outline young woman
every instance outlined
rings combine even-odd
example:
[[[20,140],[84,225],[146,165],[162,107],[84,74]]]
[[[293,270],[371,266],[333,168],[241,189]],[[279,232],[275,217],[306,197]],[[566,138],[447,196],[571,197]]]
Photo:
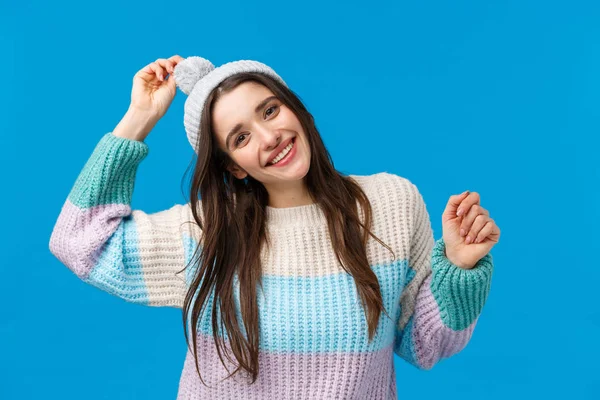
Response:
[[[262,63],[246,60],[228,63],[216,68],[204,57],[158,59],[135,74],[129,111],[113,131],[103,135],[77,179],[59,215],[50,240],[50,251],[82,280],[133,303],[182,308],[184,330],[188,348],[177,399],[385,399],[396,398],[393,353],[420,369],[430,369],[441,359],[457,353],[468,343],[489,293],[493,266],[490,248],[498,242],[500,231],[474,191],[451,196],[443,215],[443,237],[435,242],[425,204],[416,186],[405,178],[385,172],[367,176],[343,175],[336,170],[311,116],[301,101],[272,69]],[[152,215],[130,207],[137,168],[149,151],[143,140],[166,112],[178,88],[186,94],[184,126],[197,158],[189,201]]]

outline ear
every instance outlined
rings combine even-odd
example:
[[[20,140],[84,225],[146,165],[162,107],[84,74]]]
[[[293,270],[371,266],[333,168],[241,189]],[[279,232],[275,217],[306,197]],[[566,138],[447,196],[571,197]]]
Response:
[[[236,178],[241,180],[242,179],[246,178],[248,175],[248,173],[246,172],[237,165],[235,164],[227,168]]]

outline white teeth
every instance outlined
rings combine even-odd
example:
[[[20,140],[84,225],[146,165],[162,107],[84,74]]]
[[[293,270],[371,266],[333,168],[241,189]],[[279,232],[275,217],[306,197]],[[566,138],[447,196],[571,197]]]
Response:
[[[287,155],[287,154],[291,149],[293,146],[293,141],[291,141],[289,145],[284,148],[281,153],[280,153],[268,164],[272,165],[277,163],[278,162]]]

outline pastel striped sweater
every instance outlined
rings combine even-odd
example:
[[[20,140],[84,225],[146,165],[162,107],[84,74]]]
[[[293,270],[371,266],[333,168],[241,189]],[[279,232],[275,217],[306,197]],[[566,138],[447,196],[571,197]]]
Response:
[[[382,313],[374,340],[369,343],[366,318],[352,277],[339,266],[330,242],[325,218],[316,204],[289,208],[267,208],[267,219],[274,246],[271,252],[262,252],[264,291],[258,290],[260,339],[259,378],[252,386],[241,374],[223,381],[227,374],[216,352],[211,324],[212,296],[198,328],[199,365],[207,387],[198,378],[191,352],[187,351],[176,399],[397,399],[393,353],[420,369],[428,370],[441,360],[461,351],[467,345],[489,293],[493,268],[492,255],[488,254],[471,270],[460,269],[446,258],[443,238],[435,241],[424,201],[416,186],[407,179],[387,172],[366,176],[350,175],[365,191],[373,207],[373,233],[392,248],[397,258],[371,237],[367,245],[367,256],[380,284],[385,307],[393,321]],[[137,168],[149,151],[146,143],[114,136],[111,131],[102,137],[79,175],[60,212],[49,242],[50,251],[82,280],[129,302],[151,306],[181,307],[194,270],[179,273],[190,259],[200,237],[199,227],[193,221],[189,205],[177,204],[166,210],[151,214],[130,208]]]

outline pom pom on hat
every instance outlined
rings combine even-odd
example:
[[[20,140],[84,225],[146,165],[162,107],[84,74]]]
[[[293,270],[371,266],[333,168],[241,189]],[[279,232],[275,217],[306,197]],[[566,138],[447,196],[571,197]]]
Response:
[[[192,56],[185,59],[175,66],[174,73],[176,84],[186,95],[189,95],[198,81],[215,69],[214,65],[208,60],[204,58],[196,56]]]

